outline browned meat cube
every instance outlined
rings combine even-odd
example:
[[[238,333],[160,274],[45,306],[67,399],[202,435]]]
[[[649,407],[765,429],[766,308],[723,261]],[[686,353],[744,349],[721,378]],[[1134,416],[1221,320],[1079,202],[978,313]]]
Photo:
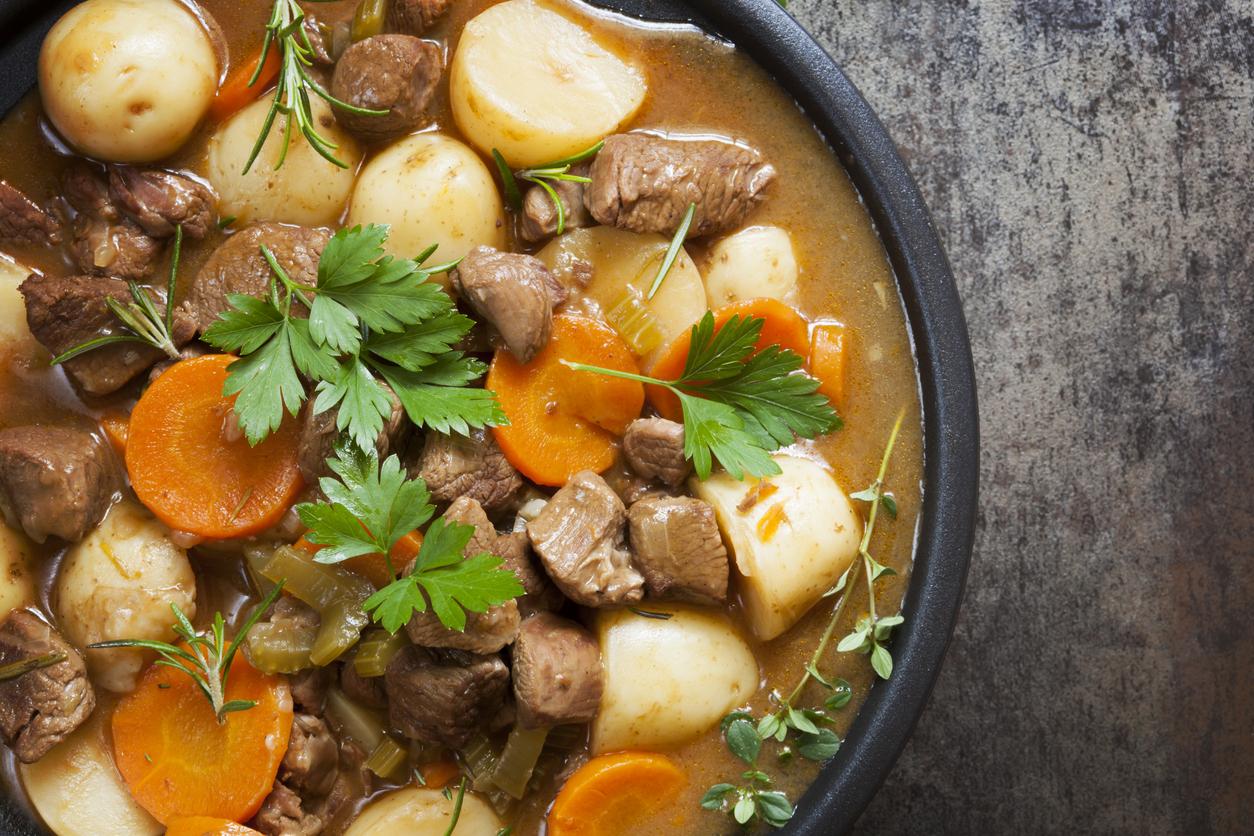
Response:
[[[492,552],[504,561],[504,565],[518,577],[525,591],[524,595],[516,599],[520,616],[525,618],[537,612],[558,610],[564,602],[563,597],[536,562],[528,535],[524,530],[500,535]]]
[[[391,0],[387,22],[389,29],[409,35],[421,35],[438,22],[446,13],[454,0]]]
[[[552,309],[558,302],[552,290],[558,283],[543,262],[532,256],[516,253],[501,252],[486,246],[477,246],[461,261],[452,277],[455,288],[472,309],[496,328],[509,351],[522,363],[527,363],[549,342],[552,324]]]
[[[304,795],[327,795],[335,781],[339,757],[338,747],[324,719],[311,714],[295,713],[293,719],[287,751],[281,764],[278,777],[284,784]]]
[[[421,647],[404,648],[389,664],[385,676],[388,694],[390,723],[408,738],[458,748],[465,745],[474,733],[490,721],[503,707],[509,682],[509,671],[500,657],[452,653],[439,661]]]
[[[603,687],[599,647],[594,635],[580,625],[549,613],[541,613],[528,618],[522,625],[514,648],[512,674],[519,721],[527,728],[590,722],[599,710]]]
[[[423,479],[436,502],[450,503],[462,496],[475,500],[489,513],[495,514],[507,508],[524,485],[522,478],[505,457],[491,432],[477,428],[468,436],[429,432],[419,454],[407,463],[410,476]]]
[[[61,225],[57,219],[31,200],[26,195],[3,180],[0,180],[0,240],[28,246],[46,245],[59,243],[61,236]]]
[[[63,194],[76,213],[71,227],[70,254],[80,270],[93,275],[107,275],[115,278],[141,280],[150,275],[161,252],[161,244],[118,206],[110,196],[105,171],[81,161],[69,167],[63,179]]]
[[[337,425],[339,410],[338,406],[320,413],[314,411],[315,399],[311,398],[306,404],[301,414],[301,431],[299,439],[298,460],[302,476],[306,484],[316,488],[321,477],[333,475],[327,463],[334,453],[335,444],[340,435]],[[402,404],[386,383],[380,383],[392,403],[392,410],[375,442],[375,451],[381,462],[402,448],[412,426],[408,421]]]
[[[354,701],[364,706],[375,709],[386,709],[386,691],[382,676],[364,677],[357,673],[354,663],[350,661],[341,666],[339,674],[340,686],[345,695]]]
[[[334,108],[336,118],[345,129],[367,141],[385,141],[413,131],[426,121],[426,110],[443,72],[443,52],[437,44],[404,34],[385,34],[366,38],[351,45],[336,64],[331,84],[331,93],[341,101],[360,108],[388,111],[382,115],[358,114],[339,107]]]
[[[89,432],[62,427],[26,426],[0,430],[0,510],[11,525],[20,526],[32,540],[43,543],[50,535],[71,542],[79,541],[102,520],[122,486],[120,468],[111,448]]]
[[[690,203],[696,203],[696,212],[687,237],[696,237],[736,229],[764,197],[764,191],[776,177],[776,170],[754,150],[728,142],[672,140],[645,134],[630,133],[610,136],[590,167],[592,182],[585,192],[586,205],[596,222],[636,232],[674,235]]]
[[[644,576],[650,597],[709,604],[722,604],[726,601],[729,575],[728,555],[720,534],[713,508],[703,501],[690,497],[646,497],[633,504],[629,511],[630,542],[634,561]]]
[[[551,578],[564,595],[579,604],[596,607],[630,603],[640,600],[643,594],[643,578],[632,566],[624,541],[625,508],[621,500],[600,476],[590,471],[583,471],[574,475],[565,486],[556,493],[537,518],[528,524],[527,529],[534,548]]]
[[[656,479],[672,489],[681,485],[691,472],[692,468],[684,453],[684,430],[681,424],[661,418],[642,418],[634,421],[628,427],[623,438],[623,454],[627,462],[636,473],[648,479]]]
[[[64,654],[63,660],[0,682],[0,733],[22,763],[34,763],[85,721],[95,707],[95,695],[87,676],[83,659],[52,627],[27,610],[14,610],[0,624],[0,666],[8,666],[52,654]]]
[[[177,226],[182,226],[184,234],[193,238],[203,238],[215,224],[215,196],[209,187],[185,175],[159,169],[119,165],[108,167],[109,197],[138,224],[146,234],[155,238],[173,237]]]
[[[548,238],[556,234],[558,226],[557,208],[546,190],[535,184],[524,195],[522,212],[519,221],[519,232],[523,240],[534,243]],[[562,203],[564,215],[564,226],[567,230],[593,226],[595,222],[585,206],[584,197],[586,184],[573,181],[560,180],[549,183]],[[579,176],[588,176],[588,164],[582,164],[571,169],[570,173]]]

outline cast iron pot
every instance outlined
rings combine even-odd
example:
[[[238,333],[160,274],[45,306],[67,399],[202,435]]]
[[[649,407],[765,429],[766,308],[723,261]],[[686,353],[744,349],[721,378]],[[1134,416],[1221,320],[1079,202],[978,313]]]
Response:
[[[846,167],[872,216],[899,283],[916,352],[924,418],[925,448],[925,492],[914,565],[904,605],[907,620],[894,639],[894,676],[873,689],[839,752],[797,804],[797,814],[784,833],[813,836],[847,831],[883,782],[919,718],[936,679],[958,614],[972,546],[978,479],[978,417],[974,375],[965,321],[952,274],[922,198],[887,132],[856,88],[825,52],[774,0],[591,0],[598,5],[641,18],[695,24],[747,51],[795,97]],[[34,84],[36,59],[43,34],[73,1],[0,0],[0,114],[6,111]],[[18,834],[38,832],[13,803],[0,797],[0,832]]]

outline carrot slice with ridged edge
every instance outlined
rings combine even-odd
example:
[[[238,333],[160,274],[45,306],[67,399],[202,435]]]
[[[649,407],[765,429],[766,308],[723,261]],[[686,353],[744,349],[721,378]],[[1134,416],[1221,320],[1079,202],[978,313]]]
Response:
[[[285,678],[267,675],[252,667],[241,652],[235,656],[227,678],[226,700],[249,700],[258,702],[253,708],[228,713],[220,725],[205,695],[185,672],[152,664],[141,677],[137,688],[116,704],[111,722],[115,762],[133,798],[160,822],[168,823],[177,818],[206,816],[242,822],[254,815],[270,791],[287,748],[293,715],[291,693]]]
[[[643,388],[640,383],[569,369],[562,361],[583,363],[634,373],[640,373],[630,349],[615,330],[600,321],[581,316],[567,315],[554,317],[551,342],[529,363],[522,364],[506,351],[496,352],[485,385],[495,393],[511,424],[492,428],[497,441],[510,463],[535,483],[562,487],[573,474],[586,469],[601,473],[614,463],[618,439],[643,408]]]
[[[168,825],[165,836],[261,836],[260,832],[233,821],[211,817],[186,817],[171,820]]]
[[[673,800],[686,783],[685,773],[670,759],[660,754],[636,751],[625,751],[593,758],[575,772],[560,789],[549,814],[547,832],[551,836],[624,836],[638,832],[636,827],[646,817]]]
[[[222,395],[228,366],[237,359],[228,355],[208,355],[175,363],[147,389],[131,413],[125,461],[137,498],[169,527],[210,539],[226,539],[253,535],[279,522],[303,487],[298,464],[299,426],[295,419],[285,420],[279,429],[253,448],[244,438],[227,438],[223,426],[234,399]]]

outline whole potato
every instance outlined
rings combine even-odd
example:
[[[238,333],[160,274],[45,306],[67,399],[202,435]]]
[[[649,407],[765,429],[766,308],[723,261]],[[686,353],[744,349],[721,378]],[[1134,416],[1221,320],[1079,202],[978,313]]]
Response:
[[[167,528],[136,503],[128,501],[116,505],[97,528],[67,553],[56,583],[54,606],[59,624],[66,638],[79,647],[102,641],[128,639],[171,640],[174,620],[170,604],[176,604],[190,620],[196,614],[195,579],[185,551],[174,543]],[[86,659],[94,682],[114,692],[130,692],[145,661],[142,651],[124,648],[86,651]]]
[[[354,190],[348,216],[348,226],[373,223],[391,225],[386,249],[397,257],[413,258],[434,243],[439,246],[431,262],[445,262],[460,258],[480,244],[501,248],[505,243],[503,206],[494,181],[484,162],[467,145],[440,134],[420,134],[404,138],[379,153],[364,166]]]
[[[712,244],[703,266],[705,285],[710,308],[718,308],[735,302],[756,298],[773,298],[790,303],[795,298],[799,269],[791,238],[786,230],[773,226],[747,227]]]
[[[276,168],[284,143],[285,117],[278,115],[257,158],[245,174],[244,169],[267,116],[270,100],[264,97],[243,108],[217,129],[209,144],[207,175],[219,196],[219,212],[224,217],[235,217],[238,226],[259,221],[271,221],[309,226],[334,225],[340,217],[353,186],[355,173],[363,154],[360,144],[337,124],[327,104],[316,96],[311,96],[311,113],[318,132],[337,147],[332,153],[348,167],[341,167],[321,157],[294,125],[283,166]]]
[[[27,349],[33,345],[34,340],[28,328],[24,300],[17,288],[32,272],[5,254],[0,253],[0,352],[14,350]]]
[[[90,157],[119,162],[151,162],[172,154],[189,138],[205,114],[215,94],[219,74],[218,59],[209,35],[190,11],[176,0],[87,0],[69,10],[47,34],[38,59],[38,80],[44,108],[51,122],[69,143]]]
[[[447,836],[455,802],[436,789],[411,787],[394,791],[371,801],[353,822],[346,832],[346,836]],[[492,836],[501,832],[502,824],[489,804],[473,793],[467,793],[463,798],[456,827],[451,830],[452,836]]]

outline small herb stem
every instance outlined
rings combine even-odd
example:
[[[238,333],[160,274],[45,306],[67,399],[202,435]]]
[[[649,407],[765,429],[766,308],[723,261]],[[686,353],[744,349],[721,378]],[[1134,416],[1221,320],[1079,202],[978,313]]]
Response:
[[[696,204],[694,202],[689,204],[664,257],[654,281],[647,294],[646,299],[652,300],[670,271],[686,238],[689,229],[695,216]]]
[[[32,671],[58,664],[68,658],[64,652],[55,651],[38,656],[13,662],[0,667],[0,682],[12,680]]]
[[[631,380],[646,384],[663,386],[673,391],[678,395],[680,392],[673,383],[644,375],[585,364],[572,362],[563,359],[559,362],[571,369],[577,371],[595,373],[627,380]]]

